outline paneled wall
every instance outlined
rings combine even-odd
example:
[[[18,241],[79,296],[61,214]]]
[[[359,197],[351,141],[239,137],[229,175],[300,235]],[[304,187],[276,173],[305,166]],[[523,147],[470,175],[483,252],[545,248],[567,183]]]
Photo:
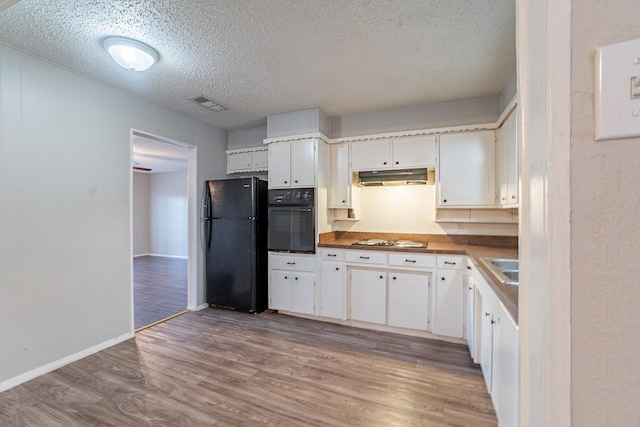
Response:
[[[226,132],[185,117],[48,63],[0,45],[0,237],[0,386],[2,390],[91,350],[128,337],[133,331],[132,313],[131,176],[131,128],[198,146],[198,194],[202,194],[202,181],[226,176]],[[197,300],[203,302],[202,254],[198,253]]]
[[[132,217],[133,221],[132,227],[133,245],[133,256],[149,254],[149,188],[149,179],[150,175],[142,173],[137,173],[133,172],[133,180],[132,209],[133,213]]]
[[[150,255],[188,257],[188,237],[187,174],[186,170],[168,173],[149,174],[149,251]]]

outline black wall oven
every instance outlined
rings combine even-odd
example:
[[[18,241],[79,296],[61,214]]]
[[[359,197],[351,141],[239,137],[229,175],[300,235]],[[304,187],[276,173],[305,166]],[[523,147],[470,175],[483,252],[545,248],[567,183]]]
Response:
[[[269,190],[268,225],[268,250],[273,251],[301,253],[315,253],[315,223],[314,188],[299,188],[301,189]]]

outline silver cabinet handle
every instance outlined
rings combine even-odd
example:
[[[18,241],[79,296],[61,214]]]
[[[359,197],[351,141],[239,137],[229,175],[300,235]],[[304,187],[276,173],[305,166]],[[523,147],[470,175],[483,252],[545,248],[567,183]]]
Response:
[[[443,263],[446,265],[456,265],[456,262],[452,262],[446,261]]]

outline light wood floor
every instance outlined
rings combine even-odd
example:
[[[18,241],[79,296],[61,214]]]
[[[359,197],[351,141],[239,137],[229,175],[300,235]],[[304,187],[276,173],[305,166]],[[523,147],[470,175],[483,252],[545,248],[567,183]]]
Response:
[[[134,276],[134,328],[138,329],[184,311],[187,307],[187,259],[147,256],[133,258]]]
[[[209,308],[196,313],[188,313],[141,332],[133,339],[71,364],[0,394],[0,426],[257,426],[498,426],[479,368],[471,363],[466,346],[345,327],[290,317],[269,312],[253,315]]]

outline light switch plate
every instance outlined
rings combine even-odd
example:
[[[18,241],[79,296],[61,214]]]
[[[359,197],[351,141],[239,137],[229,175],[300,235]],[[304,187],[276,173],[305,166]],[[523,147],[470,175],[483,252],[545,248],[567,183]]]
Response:
[[[595,126],[595,135],[597,140],[628,138],[640,136],[640,98],[634,85],[640,78],[640,39],[628,41],[598,48],[596,54]]]

